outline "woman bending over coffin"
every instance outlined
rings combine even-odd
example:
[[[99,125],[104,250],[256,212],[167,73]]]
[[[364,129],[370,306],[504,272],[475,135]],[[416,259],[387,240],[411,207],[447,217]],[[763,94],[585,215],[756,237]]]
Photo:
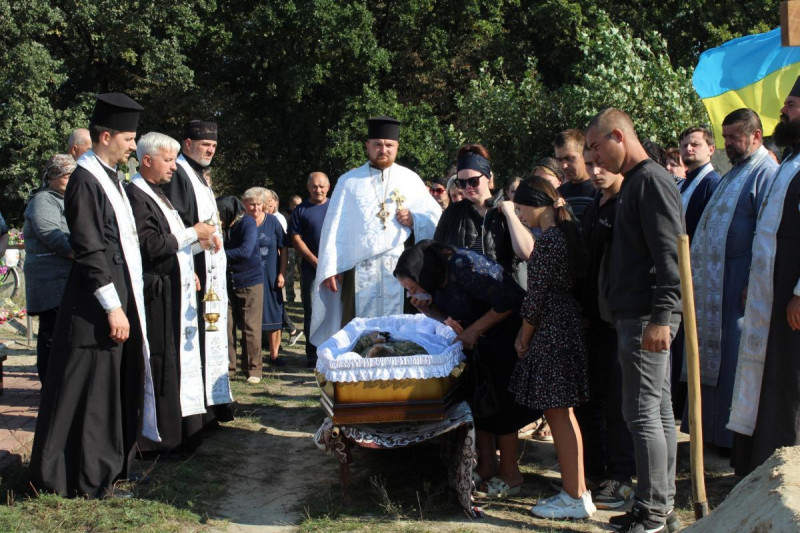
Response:
[[[509,377],[517,360],[513,342],[520,325],[519,310],[525,293],[498,264],[475,252],[444,245],[431,240],[425,240],[404,251],[393,274],[408,291],[412,305],[428,316],[450,325],[456,332],[465,349],[477,354],[481,362],[482,378],[489,382],[497,400],[494,409],[486,409],[491,402],[473,402],[479,458],[476,474],[480,477],[477,494],[482,497],[500,498],[519,493],[523,478],[516,462],[518,429],[539,417],[540,413],[516,404],[508,391]],[[500,449],[500,460],[498,465],[495,452]]]

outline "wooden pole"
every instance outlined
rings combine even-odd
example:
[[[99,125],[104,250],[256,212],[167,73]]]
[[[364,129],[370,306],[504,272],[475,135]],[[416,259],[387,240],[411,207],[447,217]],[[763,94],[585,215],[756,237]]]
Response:
[[[683,322],[685,338],[685,357],[688,373],[690,448],[690,453],[693,505],[696,520],[709,514],[704,477],[703,441],[702,428],[699,361],[699,351],[690,258],[689,240],[688,235],[681,235],[678,239],[678,253],[683,309]]]
[[[795,1],[784,1],[780,3],[780,18],[781,28],[782,46],[789,47],[800,46],[800,2]]]

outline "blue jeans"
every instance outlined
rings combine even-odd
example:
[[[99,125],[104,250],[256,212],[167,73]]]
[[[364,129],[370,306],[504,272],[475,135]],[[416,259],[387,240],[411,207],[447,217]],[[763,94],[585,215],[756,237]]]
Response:
[[[641,344],[644,330],[649,322],[645,319],[617,319],[616,324],[619,348],[619,358],[622,374],[622,403],[623,415],[633,438],[638,482],[635,490],[636,506],[647,512],[651,520],[663,523],[674,506],[676,455],[677,450],[676,431],[671,402],[670,371],[670,351],[652,352],[643,350]],[[680,315],[673,314],[670,323],[670,335],[673,340],[680,323]]]

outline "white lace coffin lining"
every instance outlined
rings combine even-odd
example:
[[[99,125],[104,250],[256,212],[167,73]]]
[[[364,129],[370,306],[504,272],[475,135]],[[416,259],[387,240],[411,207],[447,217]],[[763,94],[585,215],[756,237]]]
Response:
[[[420,314],[367,318],[356,318],[318,347],[317,369],[328,381],[337,382],[439,378],[449,375],[453,368],[465,359],[460,342],[453,344],[456,334],[450,327]],[[364,358],[351,350],[362,335],[373,331],[387,331],[397,340],[412,341],[424,347],[428,354],[422,355],[373,358]]]

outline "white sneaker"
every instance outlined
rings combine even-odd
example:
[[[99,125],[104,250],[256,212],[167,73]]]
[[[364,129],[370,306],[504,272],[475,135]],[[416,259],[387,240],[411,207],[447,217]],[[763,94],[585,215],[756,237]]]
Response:
[[[540,501],[531,509],[531,513],[535,516],[542,518],[555,519],[582,519],[590,517],[597,509],[592,502],[591,495],[589,491],[584,492],[579,499],[573,498],[562,490],[557,496]]]
[[[260,377],[250,376],[252,377],[248,377],[246,381],[250,384],[259,384],[261,380],[261,378]]]

